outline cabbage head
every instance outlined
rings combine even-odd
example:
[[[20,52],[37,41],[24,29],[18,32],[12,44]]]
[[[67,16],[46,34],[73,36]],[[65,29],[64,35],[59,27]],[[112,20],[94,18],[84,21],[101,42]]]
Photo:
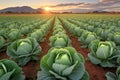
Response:
[[[71,45],[71,41],[67,35],[65,34],[57,34],[55,35],[50,37],[50,46],[53,47],[57,47],[61,48],[62,47],[66,47]]]
[[[37,30],[29,35],[31,36],[30,37],[34,38],[39,42],[43,41],[44,36],[44,32],[40,29],[41,30]]]
[[[79,37],[81,36],[83,31],[85,30],[80,28],[81,27],[77,27],[75,28],[76,36]]]
[[[13,61],[11,60],[4,59],[0,60],[0,80],[25,80],[25,76],[21,73],[23,73],[21,68]]]
[[[10,32],[8,34],[8,38],[10,41],[14,41],[20,38],[21,37],[21,33],[20,30],[16,29],[14,29],[10,30]]]
[[[1,29],[0,30],[0,36],[3,36],[4,38],[8,38],[8,34],[9,30],[8,28],[3,28]]]
[[[32,32],[34,30],[29,26],[25,26],[21,28],[21,33],[26,36],[27,34]]]
[[[97,37],[95,33],[90,32],[87,32],[83,33],[84,34],[80,37],[80,41],[83,43],[82,49],[83,48],[89,47],[88,46],[90,43],[92,41],[96,39],[97,39]],[[78,38],[78,40],[79,40],[79,39]]]
[[[96,28],[95,32],[100,38],[100,40],[107,40],[108,37],[111,32],[111,31],[112,30],[108,29]]]
[[[58,34],[66,34],[65,30],[60,28],[59,28],[55,30],[54,29],[53,35]]]
[[[10,45],[7,47],[7,55],[11,57],[17,61],[19,65],[23,66],[29,62],[31,60],[37,60],[37,54],[38,56],[41,51],[41,48],[35,39],[28,37],[30,38],[20,39],[14,42]]]
[[[117,45],[119,46],[120,44],[120,32],[118,32],[110,34],[108,40],[114,41],[116,44]]]
[[[115,59],[113,58],[117,58],[114,56],[116,56],[115,49],[116,51],[116,46],[114,42],[108,41],[103,41],[96,40],[92,41],[89,45],[89,47],[90,53],[88,55],[88,56],[90,60],[93,64],[99,64],[103,67],[113,67],[117,64],[114,63],[117,63]]]
[[[119,66],[116,71],[116,74],[115,74],[111,72],[107,72],[106,75],[107,80],[120,80],[120,66]]]
[[[72,34],[73,36],[77,36],[77,37],[81,35],[82,31],[83,30],[79,27],[73,27],[73,29],[71,31],[73,30]]]
[[[88,27],[87,25],[87,30],[93,32],[95,28],[94,27],[94,26],[89,25]]]
[[[41,71],[38,71],[37,78],[37,80],[89,80],[89,76],[86,70],[85,69],[84,63],[84,59],[82,55],[76,52],[76,50],[72,47],[67,47],[63,48],[51,48],[48,52],[41,60],[40,67],[41,67]]]

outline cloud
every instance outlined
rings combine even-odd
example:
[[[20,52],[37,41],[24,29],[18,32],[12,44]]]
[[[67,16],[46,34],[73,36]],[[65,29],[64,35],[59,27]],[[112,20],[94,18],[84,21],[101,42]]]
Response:
[[[67,11],[72,11],[75,12],[73,11],[77,12],[81,12],[81,11],[85,12],[89,11],[87,12],[94,11],[120,11],[120,5],[119,7],[120,1],[120,0],[99,0],[99,2],[95,3],[68,3],[64,4],[50,5],[49,7],[53,8],[53,10],[58,9],[56,10]]]
[[[107,2],[116,2],[120,0],[100,0],[98,1],[102,3]]]
[[[92,9],[90,10],[101,11],[109,11],[107,10],[112,11],[120,11],[120,5],[119,7],[120,1],[120,0],[100,0],[100,2],[93,4],[88,3],[90,4],[84,4],[82,7],[80,4],[79,8],[83,7],[83,8],[87,7],[86,8]]]
[[[99,11],[105,11],[109,9],[113,8],[116,9],[114,8],[119,8],[120,10],[119,6],[120,7],[118,4],[120,4],[120,1],[118,0],[100,0],[103,1],[96,4],[94,4],[88,7],[91,7],[97,10],[97,11],[101,10]],[[115,11],[115,10],[112,9],[111,12],[112,10]]]
[[[82,4],[84,3],[67,3],[65,4],[59,4],[51,6],[49,7],[59,7],[72,6],[77,6]]]

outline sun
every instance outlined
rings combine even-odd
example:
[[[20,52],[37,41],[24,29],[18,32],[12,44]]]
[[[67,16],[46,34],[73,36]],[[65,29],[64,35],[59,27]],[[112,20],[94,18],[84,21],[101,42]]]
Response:
[[[50,8],[48,7],[43,8],[47,11],[50,11]]]

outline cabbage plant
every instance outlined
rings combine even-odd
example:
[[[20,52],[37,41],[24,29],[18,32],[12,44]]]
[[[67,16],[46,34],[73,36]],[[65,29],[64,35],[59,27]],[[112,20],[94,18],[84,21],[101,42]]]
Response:
[[[107,72],[106,75],[107,80],[120,80],[120,67],[118,67],[116,71],[116,74],[115,74],[111,72]]]
[[[23,66],[29,62],[31,60],[37,60],[37,54],[38,56],[41,51],[41,48],[35,39],[29,37],[29,38],[24,39],[20,39],[14,42],[9,46],[7,48],[7,55],[11,57],[17,61],[19,65]]]
[[[115,67],[117,62],[116,60],[117,58],[115,51],[116,51],[116,46],[114,42],[108,41],[103,41],[96,40],[92,41],[89,45],[89,47],[90,53],[88,55],[88,56],[90,60],[93,64],[99,64],[103,67]]]
[[[45,35],[44,31],[42,29],[38,29],[40,30],[37,30],[29,35],[30,37],[35,38],[38,42],[43,41],[43,39]]]
[[[108,37],[111,32],[111,31],[112,30],[108,29],[96,28],[95,32],[100,38],[100,40],[107,40]]]
[[[25,76],[21,73],[23,73],[21,68],[13,61],[11,60],[4,59],[0,60],[0,80],[25,80]]]
[[[6,41],[1,35],[0,37],[0,52],[1,52],[5,51],[7,47],[10,43],[11,42],[6,42]]]
[[[83,56],[76,51],[73,47],[67,47],[63,48],[52,48],[48,51],[47,55],[43,56],[42,60],[41,58],[40,68],[41,66],[41,71],[38,71],[37,78],[37,80],[89,80],[89,76],[86,70],[85,69],[84,64],[84,60]]]
[[[92,41],[96,39],[97,39],[97,37],[95,33],[85,31],[85,33],[84,31],[82,35],[79,39],[78,37],[78,41],[81,41],[83,44],[82,48],[84,48],[88,47],[88,46],[90,43]]]
[[[86,35],[91,32],[88,32],[90,31],[84,30],[80,32],[82,33],[81,34],[78,38],[78,41],[82,41],[81,40],[84,36],[85,35]]]
[[[53,35],[58,34],[66,34],[66,32],[61,24],[61,22],[60,24],[58,20],[56,20],[54,26],[53,31],[54,29],[53,34]],[[58,22],[57,23],[57,21],[58,21]]]
[[[20,38],[21,37],[21,33],[20,30],[16,29],[14,29],[10,30],[10,32],[8,34],[8,38],[10,41],[14,41]]]
[[[60,28],[56,29],[55,29],[53,33],[53,35],[58,34],[66,34],[65,30]]]
[[[50,37],[50,46],[53,47],[66,47],[71,45],[71,41],[67,35],[65,34],[57,34],[55,35]]]
[[[110,34],[108,40],[114,41],[116,44],[117,45],[119,46],[120,44],[120,32],[118,32]]]
[[[74,32],[75,30],[75,34],[74,35],[78,37],[80,37],[81,36],[83,31],[85,30],[83,29],[82,29],[79,27],[75,27]]]
[[[25,26],[21,28],[21,33],[26,36],[27,34],[32,32],[34,30],[29,26]]]
[[[8,35],[8,28],[3,28],[1,29],[0,30],[0,36],[3,36],[5,38],[9,38],[7,37]]]
[[[93,25],[89,25],[88,27],[87,25],[87,30],[93,32],[95,28]]]

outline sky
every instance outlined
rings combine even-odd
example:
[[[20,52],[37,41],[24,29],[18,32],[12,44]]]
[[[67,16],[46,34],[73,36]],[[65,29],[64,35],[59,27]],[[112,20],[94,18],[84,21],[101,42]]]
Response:
[[[42,8],[49,7],[51,11],[62,11],[60,12],[65,11],[73,11],[78,12],[82,11],[80,12],[95,11],[120,11],[120,0],[0,0],[0,9],[6,8],[9,7],[24,6],[29,6],[35,9],[40,8]]]

